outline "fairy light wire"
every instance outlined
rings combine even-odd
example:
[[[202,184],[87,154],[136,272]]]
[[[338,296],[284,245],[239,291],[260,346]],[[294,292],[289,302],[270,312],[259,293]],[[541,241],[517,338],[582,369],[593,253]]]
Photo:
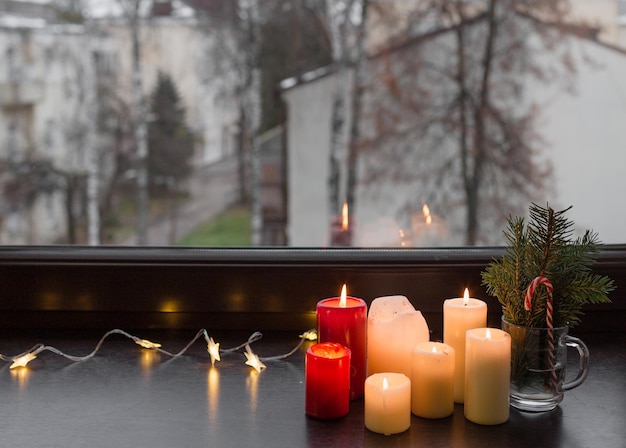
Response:
[[[207,349],[211,357],[211,363],[221,360],[220,354],[236,352],[245,348],[246,364],[251,366],[259,372],[265,368],[263,361],[269,361],[285,359],[299,350],[305,340],[312,340],[311,334],[315,334],[315,330],[310,330],[301,335],[299,343],[287,353],[280,355],[260,358],[253,351],[250,345],[264,337],[259,331],[251,334],[245,342],[234,347],[223,349],[219,349],[219,343],[215,343],[208,333],[206,329],[199,330],[193,338],[179,351],[175,353],[162,349],[160,344],[140,338],[120,329],[113,329],[104,334],[91,352],[83,356],[79,356],[68,354],[55,347],[39,343],[34,346],[29,350],[17,355],[11,356],[0,354],[0,360],[12,363],[10,368],[23,367],[44,351],[48,351],[74,362],[83,362],[95,356],[100,350],[105,341],[112,335],[121,335],[132,340],[139,345],[147,349],[156,351],[173,358],[183,356],[197,340],[203,337],[207,344]]]

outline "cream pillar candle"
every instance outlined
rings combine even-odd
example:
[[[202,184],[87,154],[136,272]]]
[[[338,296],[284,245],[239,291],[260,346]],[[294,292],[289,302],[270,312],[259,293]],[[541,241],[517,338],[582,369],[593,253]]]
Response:
[[[473,328],[477,328],[486,327],[487,321],[487,307],[485,302],[474,298],[470,298],[468,289],[466,287],[463,298],[455,298],[445,300],[443,306],[443,342],[451,346],[455,351],[454,397],[454,401],[458,403],[464,403],[465,346],[465,341],[466,331]]]
[[[411,400],[412,413],[418,416],[428,418],[442,418],[451,415],[454,409],[454,401],[453,392],[455,361],[455,350],[449,345],[436,342],[421,342],[416,345],[412,353]]]
[[[365,427],[371,431],[382,434],[389,435],[403,432],[410,428],[411,420],[411,383],[409,378],[403,374],[392,372],[373,374],[367,378],[365,382],[364,397]]]
[[[468,329],[466,341],[465,384],[465,394],[464,413],[466,418],[475,423],[486,425],[493,425],[506,422],[509,418],[509,397],[511,350],[511,340],[509,334],[501,330],[493,328]]]
[[[428,326],[421,312],[416,310],[405,296],[388,296],[374,299],[371,304],[368,315],[367,338],[367,363],[368,375],[383,372],[395,372],[402,373],[408,377],[411,377],[411,352],[416,343],[428,341],[430,338]]]

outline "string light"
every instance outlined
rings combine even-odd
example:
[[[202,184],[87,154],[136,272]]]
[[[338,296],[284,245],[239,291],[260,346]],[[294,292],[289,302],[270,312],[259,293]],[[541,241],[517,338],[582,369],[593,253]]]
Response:
[[[303,332],[299,337],[305,340],[309,340],[313,341],[317,340],[317,331],[314,329]]]
[[[244,353],[247,359],[245,364],[250,366],[254,368],[259,373],[266,368],[265,364],[260,360],[258,356],[252,351],[249,345],[246,345],[246,350]]]
[[[12,365],[11,363],[10,369],[13,369],[19,367],[24,367],[31,361],[36,358],[36,355],[32,353],[27,353],[14,359]]]
[[[92,352],[83,356],[78,356],[67,354],[56,348],[42,344],[38,344],[26,352],[13,356],[0,355],[0,360],[11,362],[10,369],[25,367],[42,352],[48,351],[74,362],[82,362],[94,357],[108,337],[115,334],[119,334],[132,340],[144,349],[153,350],[174,358],[181,356],[201,337],[205,339],[212,366],[217,362],[221,361],[221,354],[236,352],[245,347],[244,354],[246,358],[245,364],[260,372],[267,367],[262,361],[269,361],[283,359],[293,354],[301,347],[305,340],[316,340],[316,330],[309,330],[300,335],[300,342],[290,351],[282,355],[261,358],[252,351],[251,344],[262,338],[262,334],[258,332],[251,334],[247,341],[235,347],[224,349],[210,337],[205,329],[199,330],[191,341],[176,354],[163,349],[161,344],[137,337],[119,329],[113,329],[104,334],[98,342]]]
[[[219,351],[219,343],[215,343],[212,337],[210,337],[208,343],[207,350],[210,356],[212,367],[215,363],[215,361],[220,361],[221,359]]]
[[[140,339],[142,340],[136,340],[135,342],[142,347],[148,349],[153,349],[160,348],[162,344],[156,343],[154,343],[150,341],[145,339]]]

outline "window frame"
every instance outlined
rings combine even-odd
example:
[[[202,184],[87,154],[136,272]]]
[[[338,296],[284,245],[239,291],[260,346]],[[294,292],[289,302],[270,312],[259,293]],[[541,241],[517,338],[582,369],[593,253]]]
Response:
[[[488,296],[479,275],[490,261],[505,254],[502,247],[432,248],[424,249],[290,248],[113,247],[55,246],[0,246],[0,276],[3,286],[0,295],[0,325],[6,329],[83,329],[120,327],[136,329],[175,329],[208,328],[220,330],[306,330],[315,326],[315,305],[318,300],[338,294],[342,284],[347,283],[349,295],[363,298],[369,304],[376,296],[404,294],[424,315],[435,338],[442,338],[442,300],[461,295],[465,287],[488,304],[490,326],[498,326],[501,313],[497,299]],[[610,295],[612,304],[587,305],[579,332],[625,331],[626,304],[623,298],[626,287],[626,245],[607,245],[602,247],[593,271],[611,277],[618,288]]]

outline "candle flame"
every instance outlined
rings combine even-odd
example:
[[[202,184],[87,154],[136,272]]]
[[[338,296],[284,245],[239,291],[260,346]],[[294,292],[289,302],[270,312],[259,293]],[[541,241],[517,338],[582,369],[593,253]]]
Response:
[[[423,207],[422,211],[426,221],[426,224],[429,225],[432,223],[432,217],[430,211],[430,210],[427,204],[424,204]]]
[[[386,391],[389,387],[388,381],[386,377],[383,377],[382,388],[383,391]]]
[[[437,349],[435,345],[434,347],[433,345],[432,350],[433,353],[437,353]]]
[[[344,231],[348,230],[349,225],[348,216],[349,218],[348,210],[348,206],[347,202],[344,202],[342,209],[342,228],[341,226],[342,231]]]
[[[467,288],[465,288],[464,292],[463,301],[463,305],[466,306],[469,304],[469,289]]]
[[[340,307],[346,307],[347,305],[347,301],[346,284],[345,284],[342,286],[340,298],[340,304],[339,302]]]
[[[491,333],[489,329],[487,329],[485,334],[485,338],[487,339],[491,339]]]

